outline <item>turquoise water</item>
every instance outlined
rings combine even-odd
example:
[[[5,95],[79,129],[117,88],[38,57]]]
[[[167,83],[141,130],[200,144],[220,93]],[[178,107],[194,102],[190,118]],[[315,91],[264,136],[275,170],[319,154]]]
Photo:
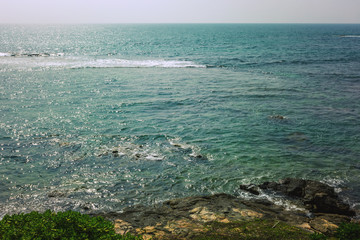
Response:
[[[275,25],[249,24],[165,25],[78,25],[38,26],[0,25],[0,214],[46,209],[61,210],[72,209],[85,212],[118,211],[129,205],[158,203],[171,198],[225,192],[240,196],[239,184],[257,183],[289,177],[298,177],[323,181],[342,189],[341,196],[348,197],[356,207],[360,201],[360,25]]]

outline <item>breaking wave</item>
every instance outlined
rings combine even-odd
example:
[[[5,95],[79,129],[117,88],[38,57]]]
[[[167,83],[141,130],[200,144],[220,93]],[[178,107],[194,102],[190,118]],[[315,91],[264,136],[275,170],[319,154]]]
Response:
[[[10,53],[6,53],[0,52],[0,57],[7,57],[12,55]]]
[[[348,38],[360,38],[360,35],[343,35],[339,37]]]
[[[0,57],[4,57],[2,63],[13,67],[17,66],[21,68],[68,68],[72,69],[93,68],[205,68],[208,66],[195,63],[191,61],[156,59],[147,59],[133,60],[129,59],[107,58],[98,58],[80,57],[66,56],[60,53],[53,54],[45,53],[17,54],[9,53],[0,53]],[[36,57],[36,61],[32,60]]]
[[[137,60],[115,59],[98,59],[93,61],[83,62],[75,65],[71,68],[156,68],[154,67],[163,68],[204,68],[207,66],[203,65],[196,64],[190,61],[163,60]]]

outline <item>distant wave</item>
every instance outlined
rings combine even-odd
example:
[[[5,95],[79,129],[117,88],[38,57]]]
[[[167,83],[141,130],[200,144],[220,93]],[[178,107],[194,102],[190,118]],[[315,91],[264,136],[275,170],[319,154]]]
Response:
[[[92,61],[82,62],[72,67],[73,68],[204,68],[207,66],[203,65],[196,64],[190,61],[186,61],[164,60],[137,60],[115,59],[98,59]]]
[[[339,37],[346,38],[360,38],[360,35],[342,35]]]
[[[68,68],[72,69],[91,68],[205,68],[208,66],[195,63],[191,61],[172,60],[156,59],[146,59],[136,60],[122,59],[106,58],[96,59],[87,57],[82,57],[66,56],[60,53],[53,54],[43,53],[19,54],[5,53],[0,53],[0,57],[6,57],[2,63],[12,66],[17,66],[21,68]],[[29,60],[36,57],[37,61]]]
[[[11,53],[7,52],[7,53],[0,52],[0,57],[49,57],[60,56],[64,56],[64,53]]]

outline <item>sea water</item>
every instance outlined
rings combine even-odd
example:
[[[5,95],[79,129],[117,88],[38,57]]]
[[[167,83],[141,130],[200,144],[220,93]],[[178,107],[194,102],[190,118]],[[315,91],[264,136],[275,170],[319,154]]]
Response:
[[[333,185],[356,207],[360,200],[360,25],[244,24],[130,24],[126,25],[0,25],[0,215],[49,209],[57,211],[71,209],[84,212],[121,211],[124,207],[139,204],[148,205],[179,197],[210,194],[223,192],[240,196],[239,184],[259,183],[292,177],[318,180]]]

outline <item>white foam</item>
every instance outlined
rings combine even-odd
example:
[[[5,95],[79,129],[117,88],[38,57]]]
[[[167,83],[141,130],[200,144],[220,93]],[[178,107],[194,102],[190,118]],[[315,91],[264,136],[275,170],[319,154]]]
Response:
[[[6,62],[1,63],[11,66],[17,66],[21,68],[60,68],[71,69],[94,68],[206,68],[206,66],[202,65],[189,61],[168,60],[158,59],[128,60],[129,59],[108,59],[104,58],[100,59],[92,59],[88,57],[81,57],[67,56],[62,53],[55,54],[50,54],[45,57],[38,56],[34,62],[33,58],[26,55],[18,55],[12,58],[7,58]],[[10,53],[0,53],[0,57],[5,57],[12,56]]]
[[[193,146],[189,145],[180,143],[179,142],[169,141],[170,145],[171,145],[178,148],[183,149],[189,149]]]
[[[340,37],[347,38],[360,38],[360,35],[343,35]]]
[[[116,59],[95,59],[97,60],[84,61],[74,65],[72,68],[205,68],[205,65],[199,65],[194,63],[190,61],[186,61],[164,60],[138,60]]]
[[[145,157],[146,160],[157,161],[162,161],[164,158],[163,157],[156,154],[151,154]]]
[[[299,211],[304,212],[309,215],[309,211],[305,209],[305,207],[299,202],[294,202],[281,196],[274,193],[266,193],[260,189],[259,190],[260,195],[256,196],[246,191],[240,191],[239,193],[240,197],[250,200],[255,199],[266,200],[273,203],[274,204],[282,207],[287,211]]]
[[[0,52],[0,57],[7,57],[12,55],[10,53],[6,53]]]

